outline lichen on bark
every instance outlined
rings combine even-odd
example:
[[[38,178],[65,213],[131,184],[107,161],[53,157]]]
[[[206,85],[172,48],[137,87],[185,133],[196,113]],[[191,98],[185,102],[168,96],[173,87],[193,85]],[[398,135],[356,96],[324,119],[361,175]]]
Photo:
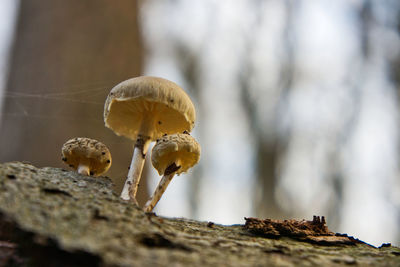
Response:
[[[363,243],[346,244],[309,242],[305,240],[297,240],[290,237],[269,237],[250,230],[242,225],[225,226],[207,222],[201,222],[180,218],[166,218],[144,213],[141,209],[129,202],[123,200],[114,192],[111,180],[105,177],[93,178],[56,168],[37,168],[27,163],[14,162],[0,164],[0,256],[2,252],[1,242],[14,249],[17,256],[9,259],[18,259],[20,265],[39,265],[55,263],[59,266],[154,266],[178,265],[199,266],[311,266],[318,265],[331,266],[347,264],[358,264],[364,266],[391,266],[400,265],[400,248],[388,246],[376,248]]]

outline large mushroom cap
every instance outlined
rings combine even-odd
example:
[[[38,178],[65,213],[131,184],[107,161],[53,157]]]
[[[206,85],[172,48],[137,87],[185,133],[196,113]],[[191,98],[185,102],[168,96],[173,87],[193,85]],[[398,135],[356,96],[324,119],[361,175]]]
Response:
[[[114,87],[110,92],[105,103],[104,114],[105,125],[119,135],[124,136],[133,140],[141,133],[142,121],[151,119],[151,125],[147,125],[147,135],[154,140],[160,137],[164,134],[170,134],[192,130],[196,118],[194,105],[187,94],[176,84],[168,80],[162,78],[146,76],[141,76],[124,81]]]
[[[63,146],[62,149],[63,161],[71,167],[77,169],[80,164],[88,165],[91,175],[100,175],[106,172],[110,168],[111,164],[111,155],[109,149],[102,143],[96,140],[88,138],[82,137],[79,137],[68,140]]]
[[[175,172],[178,174],[185,172],[199,161],[200,157],[201,150],[200,146],[196,140],[191,136],[187,134],[176,134],[172,135],[166,135],[159,139],[153,149],[151,158],[153,166],[157,170],[160,175],[164,175],[167,168],[174,164],[180,168]]]

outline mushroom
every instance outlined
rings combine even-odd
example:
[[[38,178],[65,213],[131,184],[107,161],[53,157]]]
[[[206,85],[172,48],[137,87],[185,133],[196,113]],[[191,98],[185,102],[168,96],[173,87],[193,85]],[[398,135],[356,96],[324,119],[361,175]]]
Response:
[[[104,173],[110,168],[111,164],[111,155],[109,149],[102,143],[94,139],[83,137],[78,137],[69,140],[63,145],[62,150],[62,160],[68,165],[76,170],[80,174],[89,176],[90,175],[96,176],[100,175]]]
[[[176,84],[168,80],[162,78],[146,76],[140,76],[122,82],[114,87],[110,92],[105,102],[104,115],[105,126],[113,130],[117,135],[124,136],[135,141],[132,159],[129,170],[128,175],[121,193],[121,198],[125,200],[130,200],[136,203],[136,195],[147,151],[150,143],[159,138],[164,134],[172,134],[184,131],[191,131],[194,125],[196,115],[194,106],[188,95]]]
[[[175,174],[180,174],[185,172],[199,161],[201,149],[197,141],[191,136],[187,134],[176,134],[172,135],[167,135],[158,140],[152,151],[152,156],[151,158],[153,166],[157,169],[158,173],[163,176],[160,181],[153,194],[144,207],[144,212],[151,212],[162,196]]]

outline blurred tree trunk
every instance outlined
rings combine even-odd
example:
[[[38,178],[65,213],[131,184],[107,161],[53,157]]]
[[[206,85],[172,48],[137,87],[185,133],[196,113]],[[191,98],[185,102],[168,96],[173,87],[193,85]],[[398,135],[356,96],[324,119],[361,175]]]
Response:
[[[108,175],[114,178],[117,186],[124,180],[132,153],[132,142],[117,136],[103,125],[103,104],[110,89],[116,84],[124,80],[141,74],[143,50],[139,34],[138,19],[138,5],[136,1],[128,0],[113,1],[101,0],[71,0],[67,1],[57,0],[46,0],[36,1],[22,0],[20,4],[18,23],[9,68],[9,73],[2,119],[0,161],[25,160],[41,166],[63,166],[60,159],[60,148],[67,139],[78,136],[85,136],[97,139],[109,146],[113,159],[113,165]],[[141,192],[148,191],[142,186]]]
[[[292,1],[285,1],[284,4],[286,11],[286,18],[284,30],[282,32],[282,46],[284,46],[285,56],[282,60],[280,67],[281,76],[279,82],[276,86],[280,88],[280,95],[274,110],[275,121],[271,121],[271,125],[264,125],[259,118],[262,117],[256,107],[257,103],[250,97],[249,93],[251,89],[250,80],[252,74],[252,60],[246,57],[243,60],[243,66],[244,70],[240,78],[242,102],[244,111],[250,123],[252,131],[252,139],[254,140],[255,156],[256,160],[255,165],[256,168],[255,177],[256,182],[255,187],[254,212],[258,217],[280,219],[284,218],[290,214],[282,208],[278,202],[275,193],[278,183],[278,178],[277,169],[280,158],[285,151],[285,144],[286,140],[279,136],[277,132],[269,129],[270,135],[266,137],[264,126],[272,129],[278,125],[278,110],[284,110],[281,106],[285,104],[284,100],[290,92],[293,83],[294,75],[294,54],[293,39],[294,17],[297,3]],[[258,11],[262,10],[259,0],[254,3],[254,9]],[[249,40],[246,51],[251,51],[253,48],[253,40]],[[256,14],[261,21],[263,14],[259,12]]]
[[[189,50],[182,46],[178,46],[178,53],[179,55],[178,60],[179,66],[188,85],[188,88],[192,90],[190,92],[194,97],[194,99],[200,99],[200,90],[199,72],[201,67],[199,63],[200,61],[197,53],[191,53]],[[190,180],[188,189],[187,196],[189,200],[190,212],[190,218],[195,218],[199,216],[199,203],[201,202],[199,188],[201,187],[203,172],[202,167],[198,165],[191,173],[192,177]],[[196,105],[196,114],[197,118],[202,117],[203,115],[204,107],[200,100]],[[199,136],[205,137],[204,129],[201,128],[197,129]]]

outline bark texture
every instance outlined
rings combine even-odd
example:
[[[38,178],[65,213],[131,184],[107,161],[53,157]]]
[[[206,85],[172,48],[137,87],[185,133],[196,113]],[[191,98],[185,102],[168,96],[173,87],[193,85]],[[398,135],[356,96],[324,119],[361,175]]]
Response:
[[[331,232],[324,228],[324,221],[315,218],[311,222],[300,223],[288,220],[288,226],[280,229],[280,221],[248,219],[246,225],[223,226],[208,222],[201,222],[179,218],[164,218],[151,214],[147,214],[130,202],[124,201],[113,191],[113,185],[110,179],[106,177],[95,178],[79,175],[78,173],[50,167],[38,168],[26,163],[14,162],[0,164],[0,255],[7,255],[0,262],[5,265],[36,266],[186,266],[336,266],[347,264],[369,266],[400,266],[400,249],[387,245],[377,249],[360,241],[348,242],[317,242],[311,239],[290,237],[290,227],[300,226],[309,236],[309,230],[315,227],[320,235],[328,234],[329,238],[336,238]],[[305,236],[297,231],[296,236]]]

